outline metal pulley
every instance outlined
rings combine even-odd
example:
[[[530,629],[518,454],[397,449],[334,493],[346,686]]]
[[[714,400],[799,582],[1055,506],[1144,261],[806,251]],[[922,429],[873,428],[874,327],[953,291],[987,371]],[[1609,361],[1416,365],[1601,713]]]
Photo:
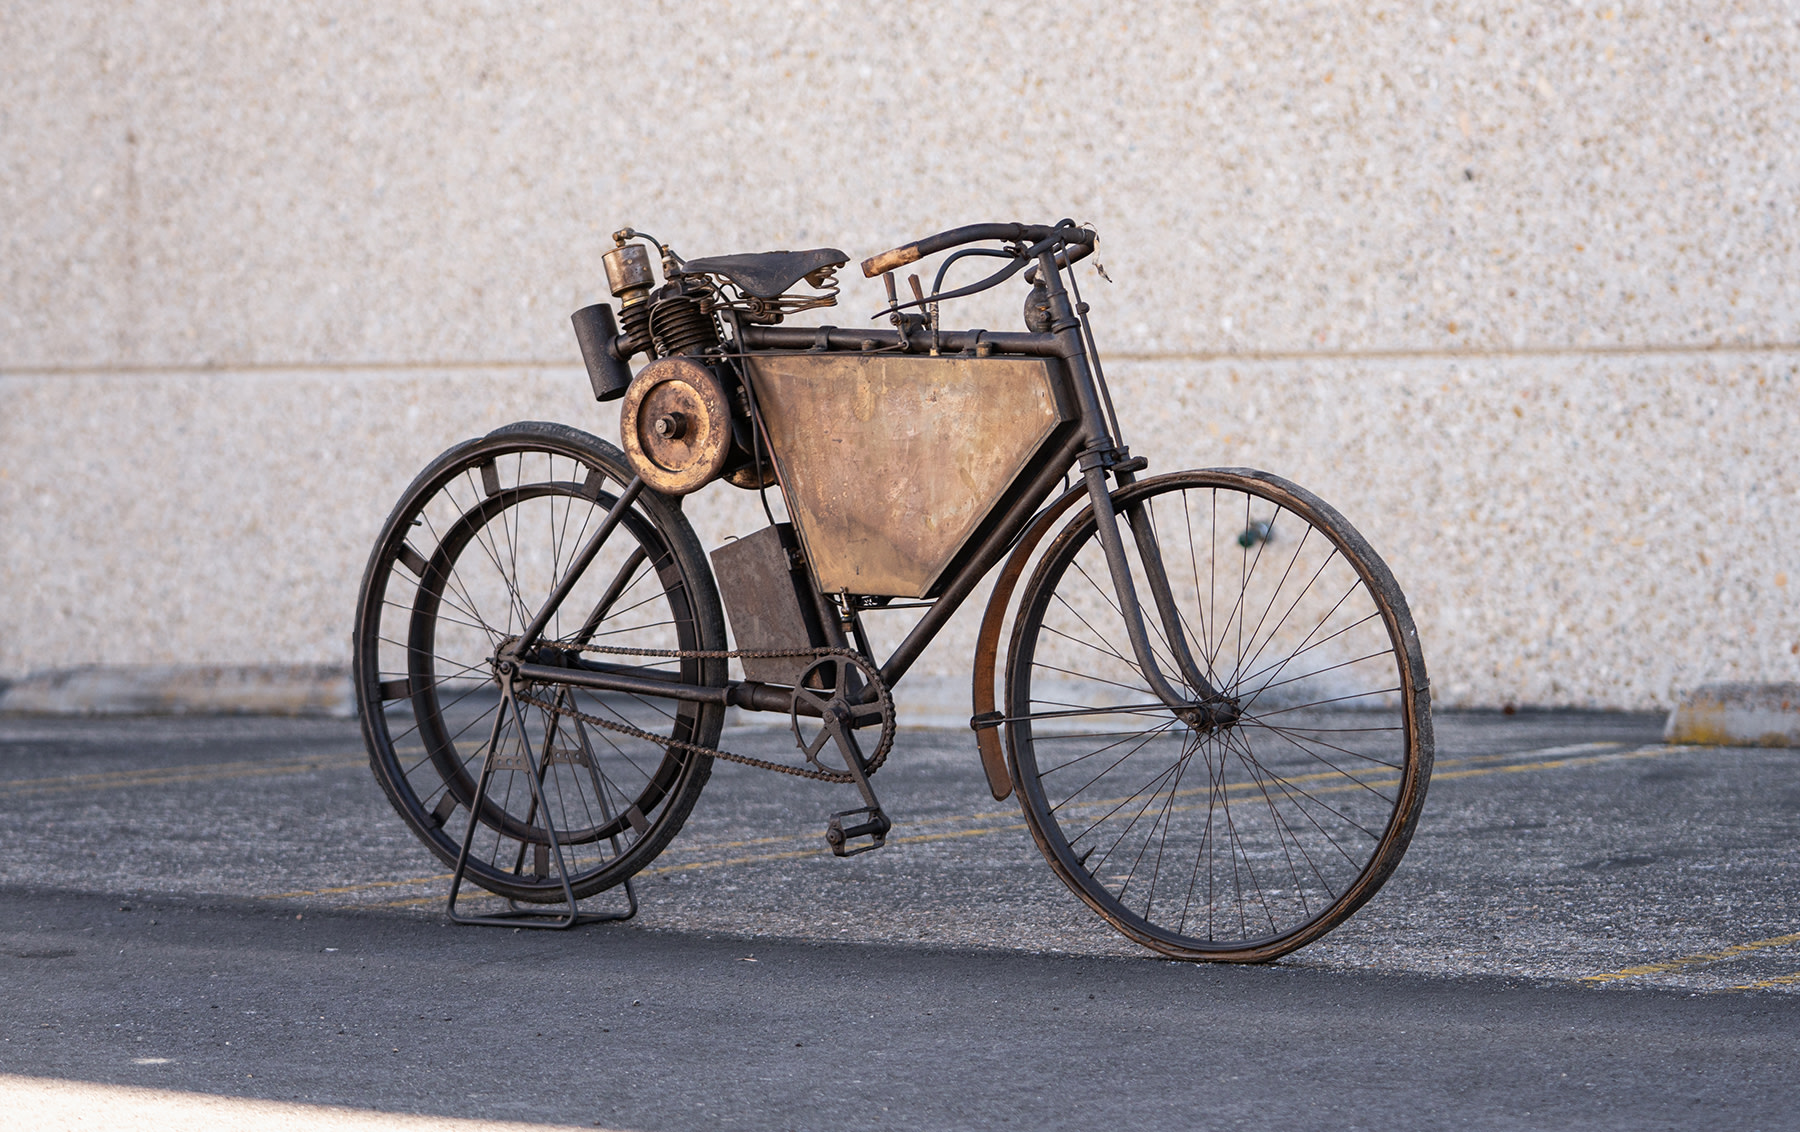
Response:
[[[727,392],[718,377],[708,368],[690,357],[674,356],[655,360],[636,375],[627,391],[622,406],[621,435],[628,461],[649,486],[661,493],[679,495],[694,492],[720,475],[732,453],[732,420]]]

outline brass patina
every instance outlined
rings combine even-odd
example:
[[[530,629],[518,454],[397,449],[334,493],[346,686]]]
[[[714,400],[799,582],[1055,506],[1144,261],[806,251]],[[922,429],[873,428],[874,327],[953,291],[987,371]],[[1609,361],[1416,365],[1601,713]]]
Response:
[[[642,370],[629,386],[622,405],[621,434],[624,448],[633,469],[658,491],[670,494],[689,494],[718,477],[731,453],[732,431],[728,398],[720,380],[710,369],[686,355],[656,360]]]
[[[929,596],[948,566],[1058,427],[1072,416],[1060,397],[1059,362],[1038,358],[979,358],[889,354],[751,354],[746,360],[786,499],[818,581],[825,592],[917,598]]]

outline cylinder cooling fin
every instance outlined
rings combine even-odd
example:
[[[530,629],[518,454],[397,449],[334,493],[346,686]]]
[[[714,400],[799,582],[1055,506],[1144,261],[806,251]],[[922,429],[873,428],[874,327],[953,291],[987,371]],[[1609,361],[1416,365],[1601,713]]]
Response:
[[[721,341],[716,322],[711,314],[703,310],[697,297],[686,294],[673,294],[654,302],[650,309],[647,324],[649,335],[657,345],[657,353],[667,356],[699,352],[718,346]]]
[[[625,307],[619,312],[618,319],[624,338],[624,344],[618,353],[627,358],[641,354],[654,357],[654,350],[649,328],[649,303],[641,302]]]

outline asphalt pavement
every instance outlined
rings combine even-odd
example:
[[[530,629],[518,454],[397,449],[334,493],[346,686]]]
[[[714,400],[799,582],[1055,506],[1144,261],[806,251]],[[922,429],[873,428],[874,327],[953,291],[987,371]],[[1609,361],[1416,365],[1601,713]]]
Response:
[[[897,826],[886,850],[840,861],[824,851],[824,818],[851,803],[849,791],[721,764],[680,838],[641,878],[636,919],[550,934],[445,924],[445,871],[404,829],[370,776],[354,722],[271,718],[0,718],[0,1074],[418,1113],[634,1129],[1248,1127],[1800,1127],[1800,1087],[1791,1074],[1800,1007],[1800,750],[1664,747],[1659,717],[1574,712],[1440,713],[1437,770],[1413,849],[1379,896],[1323,941],[1266,967],[1168,963],[1117,935],[1060,886],[1031,843],[1015,804],[989,798],[969,732],[905,731],[876,783]],[[787,740],[778,730],[728,731],[733,749],[776,754]]]

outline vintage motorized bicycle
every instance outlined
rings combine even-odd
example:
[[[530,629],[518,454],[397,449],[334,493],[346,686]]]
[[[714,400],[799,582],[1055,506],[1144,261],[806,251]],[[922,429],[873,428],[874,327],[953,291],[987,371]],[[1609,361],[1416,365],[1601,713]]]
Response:
[[[614,298],[573,316],[596,398],[622,401],[622,449],[568,426],[521,422],[451,448],[417,476],[385,524],[363,580],[355,631],[355,688],[375,772],[400,815],[453,872],[448,909],[454,920],[563,927],[591,918],[576,902],[621,884],[635,911],[631,881],[679,832],[718,757],[858,789],[862,806],[830,816],[824,838],[838,856],[882,847],[892,826],[873,785],[895,741],[894,691],[932,638],[986,577],[994,578],[974,657],[973,735],[995,799],[1017,792],[1033,839],[1064,884],[1125,935],[1168,956],[1199,960],[1271,960],[1323,935],[1372,897],[1403,856],[1424,800],[1433,750],[1427,677],[1408,607],[1388,568],[1342,516],[1310,493],[1267,472],[1228,468],[1144,475],[1118,424],[1074,268],[1096,248],[1091,228],[977,223],[866,259],[863,272],[886,279],[888,330],[785,325],[791,314],[836,303],[836,249],[685,259],[645,234],[622,229],[603,261]],[[682,497],[719,481],[761,494],[768,526],[705,554],[681,509]],[[943,330],[939,305],[1024,277],[1023,330]],[[720,730],[729,707],[787,715],[798,746],[786,763],[723,750]],[[466,881],[507,899],[507,912],[468,916],[455,903]],[[946,251],[932,287],[896,288],[893,271]],[[898,646],[877,657],[868,626],[895,613],[906,619]],[[949,271],[986,261],[997,271],[947,291]]]

